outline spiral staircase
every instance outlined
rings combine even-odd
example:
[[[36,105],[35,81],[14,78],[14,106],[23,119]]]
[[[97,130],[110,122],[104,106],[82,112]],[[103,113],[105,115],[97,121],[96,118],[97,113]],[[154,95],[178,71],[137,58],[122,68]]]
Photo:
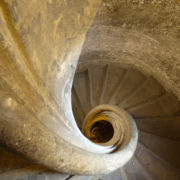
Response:
[[[166,91],[157,80],[150,76],[146,76],[137,70],[130,67],[123,68],[121,65],[115,64],[106,64],[98,63],[100,64],[90,65],[86,68],[85,67],[76,73],[72,91],[72,102],[75,118],[80,129],[83,129],[83,122],[87,113],[93,108],[102,104],[109,104],[114,105],[125,110],[134,118],[138,128],[139,138],[137,148],[134,156],[130,162],[122,168],[119,169],[109,175],[93,177],[92,179],[146,179],[180,179],[179,168],[179,150],[180,146],[179,141],[179,122],[180,118],[179,114],[180,110],[180,103],[172,93]]]
[[[70,1],[48,0],[0,0],[0,180],[123,180],[180,180],[180,174],[180,48],[180,5],[178,0],[135,0],[131,1],[121,0],[82,0]]]

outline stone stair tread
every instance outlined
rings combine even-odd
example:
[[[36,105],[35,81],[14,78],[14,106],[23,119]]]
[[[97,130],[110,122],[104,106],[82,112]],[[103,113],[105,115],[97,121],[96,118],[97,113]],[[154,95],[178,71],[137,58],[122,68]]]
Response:
[[[160,96],[161,95],[165,93],[165,90],[163,88],[154,78],[150,77],[148,78],[147,78],[145,82],[141,84],[143,85],[139,88],[133,93],[129,97],[126,101],[120,104],[121,107],[125,109],[128,108],[132,107],[147,101],[153,98],[153,99]]]
[[[88,71],[90,75],[89,75],[91,78],[92,88],[93,92],[92,90],[91,94],[93,105],[92,107],[94,107],[98,105],[99,103],[102,91],[104,79],[106,71],[106,66],[104,65],[102,66],[92,66],[88,67]]]
[[[151,151],[145,147],[145,146],[140,143],[138,143],[137,148],[135,155],[136,159],[142,164],[142,166],[146,167],[147,171],[154,176],[154,179],[163,180],[171,180],[169,179],[178,180],[180,177],[180,173],[179,171],[175,169],[164,161]]]
[[[126,73],[127,70],[124,69],[116,65],[108,65],[108,70],[106,72],[106,78],[107,76],[106,82],[104,87],[103,87],[105,91],[103,97],[101,101],[101,104],[105,104],[109,102],[109,98],[112,97],[112,96],[119,85],[120,85],[123,78]]]
[[[111,104],[115,104],[117,105],[128,97],[132,93],[144,82],[145,78],[145,76],[141,73],[136,70],[132,69],[129,69],[123,79],[121,83],[116,90],[112,97],[111,96],[110,102]]]
[[[128,179],[129,180],[140,180],[138,179],[145,180],[153,180],[151,176],[147,173],[145,167],[141,166],[141,165],[135,157],[133,157],[123,168],[125,169]]]
[[[139,131],[139,142],[149,149],[151,151],[161,158],[162,159],[173,166],[177,168],[180,168],[180,158],[179,154],[180,150],[180,141],[176,141],[174,140],[161,137],[151,134],[150,134],[146,132]]]
[[[85,113],[81,103],[78,96],[77,95],[75,90],[73,86],[72,91],[72,102],[73,106],[72,107],[75,119],[77,123],[78,127],[80,127],[81,129],[83,118],[84,120],[85,114]]]
[[[116,170],[108,174],[104,175],[99,175],[93,176],[92,180],[126,180],[122,178],[121,174],[119,169]]]
[[[169,117],[145,118],[134,119],[136,120],[136,124],[139,130],[141,130],[152,134],[157,135],[162,137],[171,138],[175,140],[179,140],[180,142],[180,116],[169,116]]]
[[[89,102],[89,95],[88,91],[89,93],[88,84],[88,73],[87,71],[83,71],[83,72],[78,73],[76,77],[75,75],[74,81],[74,85],[73,85],[75,90],[80,102],[84,112],[87,113],[88,113],[88,112],[90,108],[90,106],[88,102]]]
[[[143,103],[132,108],[128,108],[127,111],[135,118],[155,117],[166,116],[174,115],[176,113],[180,110],[180,103],[175,96],[171,93],[167,93],[158,98],[156,98],[147,102]]]

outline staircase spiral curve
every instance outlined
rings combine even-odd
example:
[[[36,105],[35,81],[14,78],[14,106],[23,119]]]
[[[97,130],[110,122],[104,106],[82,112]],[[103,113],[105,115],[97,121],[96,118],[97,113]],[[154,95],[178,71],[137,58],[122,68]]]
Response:
[[[137,125],[139,135],[137,148],[135,154],[130,162],[125,166],[106,176],[99,176],[100,179],[149,179],[179,179],[180,158],[179,154],[180,150],[179,136],[180,128],[180,103],[172,93],[166,91],[160,83],[151,76],[147,76],[136,69],[129,67],[122,67],[122,65],[114,64],[97,63],[95,64],[89,64],[87,68],[83,67],[82,69],[80,66],[75,76],[72,91],[72,106],[76,121],[80,129],[83,131],[83,125],[86,120],[85,116],[93,109],[101,105],[113,105],[128,112],[134,119]],[[109,129],[107,129],[105,134],[107,134]],[[98,134],[94,135],[98,138]],[[96,122],[101,121],[101,118]]]
[[[121,0],[95,0],[76,0],[72,1],[46,0],[0,0],[0,180],[66,180],[70,179],[86,180],[90,179],[97,180],[126,180],[130,179],[141,180],[145,179],[162,180],[180,179],[180,161],[179,157],[180,147],[179,141],[180,123],[180,96],[180,55],[179,51],[180,33],[180,6],[178,0],[135,0],[131,1]]]

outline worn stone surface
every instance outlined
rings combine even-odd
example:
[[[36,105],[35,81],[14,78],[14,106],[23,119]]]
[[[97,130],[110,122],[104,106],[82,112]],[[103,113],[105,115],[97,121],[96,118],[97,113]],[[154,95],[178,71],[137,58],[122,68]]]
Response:
[[[68,172],[74,171],[76,168],[81,169],[78,165],[73,167],[74,170],[67,168],[65,164],[73,165],[67,160],[61,160],[61,156],[69,158],[70,153],[63,154],[67,152],[68,143],[64,140],[68,141],[73,140],[70,144],[78,144],[81,139],[80,132],[74,132],[77,128],[71,110],[71,101],[70,96],[72,79],[79,55],[85,36],[85,34],[95,15],[100,2],[99,0],[70,2],[64,1],[33,1],[29,2],[25,1],[7,0],[0,1],[0,38],[1,42],[0,47],[0,86],[1,112],[0,135],[2,144],[19,153],[39,163],[43,164],[60,171],[60,170]],[[73,145],[68,151],[75,153]],[[77,159],[79,157],[81,153],[77,153]],[[66,147],[61,146],[64,142]]]
[[[107,155],[99,155],[85,152],[81,149],[74,146],[75,145],[82,148],[84,140],[77,129],[71,110],[71,85],[76,65],[86,33],[96,13],[100,0],[81,0],[71,1],[45,0],[34,0],[30,1],[24,0],[19,1],[15,0],[0,0],[0,109],[0,135],[2,144],[17,152],[26,156],[34,161],[45,165],[53,169],[69,173],[84,173],[88,174],[109,172],[117,168],[121,163],[119,165],[111,159],[122,160],[117,154]],[[118,63],[124,66],[129,65],[134,67],[147,74],[153,75],[169,91],[173,91],[180,99],[180,8],[179,1],[175,0],[135,0],[131,1],[125,0],[104,0],[100,8],[93,25],[88,34],[80,60],[83,67],[90,59],[95,64],[100,62],[105,63],[107,62]],[[101,162],[98,167],[97,162]]]
[[[89,31],[81,56],[80,61],[82,62],[88,59],[88,61],[103,61],[115,63],[119,63],[125,65],[131,65],[146,73],[151,74],[169,90],[174,92],[180,99],[180,17],[180,6],[179,1],[170,0],[166,1],[146,0],[142,1],[138,0],[136,1],[116,0],[114,1],[104,0],[97,14],[93,25]]]

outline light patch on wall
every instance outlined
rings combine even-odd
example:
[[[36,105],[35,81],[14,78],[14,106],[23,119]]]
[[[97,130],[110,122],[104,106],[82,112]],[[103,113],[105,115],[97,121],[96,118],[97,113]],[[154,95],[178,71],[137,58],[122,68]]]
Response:
[[[52,4],[52,0],[49,0],[49,3]]]
[[[11,109],[15,109],[17,106],[17,102],[10,97],[9,97],[5,99],[4,104],[6,107],[10,107]]]

